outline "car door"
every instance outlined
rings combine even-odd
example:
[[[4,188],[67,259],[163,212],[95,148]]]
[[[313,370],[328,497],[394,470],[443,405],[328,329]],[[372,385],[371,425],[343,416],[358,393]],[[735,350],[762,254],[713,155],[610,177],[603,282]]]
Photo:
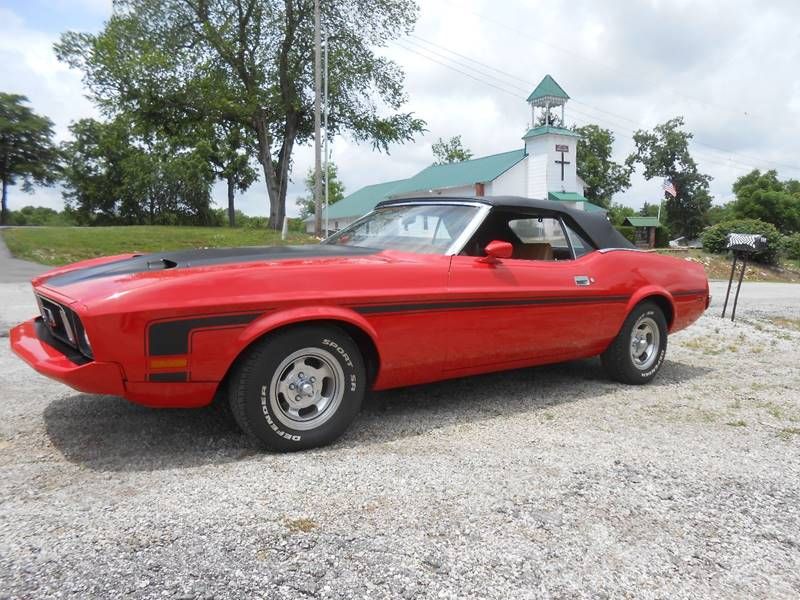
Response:
[[[446,368],[450,373],[468,372],[476,367],[509,366],[558,361],[587,355],[595,351],[607,328],[603,306],[610,301],[619,301],[594,278],[591,267],[597,254],[586,240],[570,240],[574,231],[566,229],[558,216],[544,216],[527,213],[495,215],[486,232],[476,234],[477,245],[485,245],[492,237],[511,242],[515,249],[512,258],[489,261],[481,257],[462,255],[451,258],[448,292],[455,309],[451,312],[449,341]]]

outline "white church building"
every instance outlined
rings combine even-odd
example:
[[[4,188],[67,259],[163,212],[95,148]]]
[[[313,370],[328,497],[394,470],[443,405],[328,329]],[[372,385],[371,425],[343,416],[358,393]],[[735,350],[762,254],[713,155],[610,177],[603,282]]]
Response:
[[[587,201],[583,194],[585,184],[577,175],[576,145],[579,139],[578,133],[562,127],[546,124],[530,128],[522,137],[524,147],[456,163],[429,166],[407,179],[378,183],[361,188],[329,207],[328,222],[330,230],[334,231],[342,228],[369,212],[381,200],[417,197],[470,197],[511,195],[564,202],[582,210],[597,211],[605,210]],[[542,122],[553,123],[551,111],[560,107],[561,113],[560,123],[564,123],[564,106],[570,97],[550,75],[546,75],[527,99],[531,109],[531,123],[536,123],[537,108]],[[305,221],[308,232],[313,232],[314,219],[313,215]]]

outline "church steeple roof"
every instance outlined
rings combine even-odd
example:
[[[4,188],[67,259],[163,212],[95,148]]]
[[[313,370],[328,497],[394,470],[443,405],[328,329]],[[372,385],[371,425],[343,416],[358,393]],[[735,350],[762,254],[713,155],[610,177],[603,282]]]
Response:
[[[528,97],[526,101],[536,106],[554,106],[563,105],[569,98],[568,94],[561,87],[548,73]]]

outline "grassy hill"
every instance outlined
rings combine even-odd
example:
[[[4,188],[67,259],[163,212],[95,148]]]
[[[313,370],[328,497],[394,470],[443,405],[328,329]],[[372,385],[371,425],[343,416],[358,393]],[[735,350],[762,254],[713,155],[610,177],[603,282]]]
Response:
[[[684,250],[658,249],[659,253],[681,258],[702,264],[709,279],[727,280],[730,275],[732,258],[722,255],[711,254],[698,249]],[[780,267],[769,266],[757,263],[748,262],[745,274],[745,281],[763,281],[800,283],[800,270],[793,265],[787,263]],[[737,264],[737,278],[739,269]]]
[[[116,227],[46,227],[12,228],[3,230],[2,235],[10,251],[15,257],[49,265],[61,265],[95,257],[125,253],[144,253],[173,250],[209,247],[225,247],[315,243],[314,237],[298,233],[290,233],[287,242],[281,241],[279,232],[262,229],[215,227],[149,226],[120,226]]]

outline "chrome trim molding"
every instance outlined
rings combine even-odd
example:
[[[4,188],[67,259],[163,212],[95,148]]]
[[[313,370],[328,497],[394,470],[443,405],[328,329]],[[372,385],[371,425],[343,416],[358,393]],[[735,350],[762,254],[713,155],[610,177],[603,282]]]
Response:
[[[472,204],[470,205],[480,207],[470,223],[466,226],[462,232],[451,244],[445,253],[446,256],[454,256],[459,254],[467,243],[472,237],[483,222],[492,208],[488,204]]]
[[[606,253],[616,251],[624,251],[643,252],[647,251],[637,248],[602,248],[600,249],[596,249],[597,252]]]

